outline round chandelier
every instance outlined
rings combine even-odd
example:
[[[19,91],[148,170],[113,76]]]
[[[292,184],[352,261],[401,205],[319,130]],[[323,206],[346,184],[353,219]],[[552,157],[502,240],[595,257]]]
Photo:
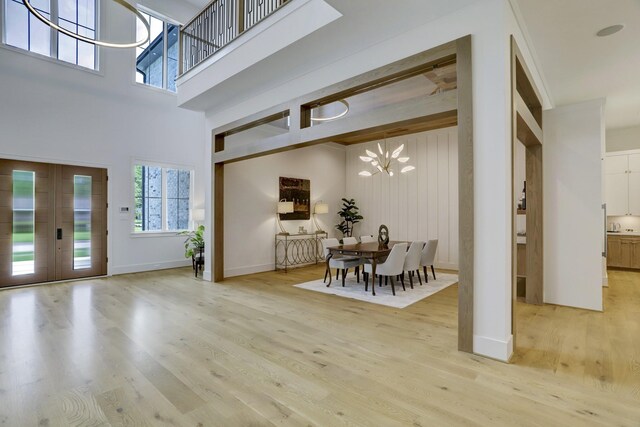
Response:
[[[92,39],[61,27],[44,16],[31,5],[30,0],[22,0],[23,3],[28,10],[38,19],[50,27],[70,37],[94,45],[113,48],[133,48],[138,47],[146,43],[150,38],[150,27],[149,23],[141,13],[134,7],[125,1],[123,0],[112,0],[130,11],[142,22],[146,29],[146,36],[142,39],[138,41],[130,43],[117,43]]]
[[[367,156],[360,156],[360,159],[374,168],[372,172],[368,170],[363,170],[358,174],[361,176],[370,177],[378,173],[383,172],[387,173],[390,177],[394,177],[394,167],[397,167],[403,174],[415,169],[415,167],[410,165],[404,165],[411,159],[408,157],[399,157],[404,149],[404,144],[401,145],[390,154],[387,144],[386,138],[384,141],[384,150],[379,142],[377,143],[379,154],[369,150],[365,150]]]
[[[345,100],[338,100],[337,102],[343,104],[344,108],[344,110],[333,116],[327,117],[310,117],[311,121],[316,121],[320,122],[331,121],[341,118],[345,116],[349,113],[350,108],[349,103]]]

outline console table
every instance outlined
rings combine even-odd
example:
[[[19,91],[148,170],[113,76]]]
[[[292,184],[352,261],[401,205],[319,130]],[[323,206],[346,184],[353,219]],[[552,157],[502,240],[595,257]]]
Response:
[[[325,232],[320,233],[292,234],[275,234],[275,269],[287,271],[290,268],[313,264],[324,261],[324,257],[322,247],[322,239],[326,239],[329,235]]]

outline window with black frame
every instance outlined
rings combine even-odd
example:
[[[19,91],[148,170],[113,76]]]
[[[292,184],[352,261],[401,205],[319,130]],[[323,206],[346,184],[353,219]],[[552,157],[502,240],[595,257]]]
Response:
[[[179,27],[175,24],[146,13],[142,13],[150,25],[150,41],[136,49],[136,81],[145,85],[176,92],[176,80],[178,72],[179,42]],[[137,20],[137,35],[139,39],[144,35],[146,30],[141,22]]]
[[[75,39],[59,32],[38,20],[25,6],[21,0],[3,0],[3,40],[4,44],[80,66],[91,69],[97,69],[96,52],[96,47],[89,43]],[[32,6],[46,18],[67,30],[92,39],[96,39],[96,29],[98,0],[31,0]]]
[[[192,223],[191,213],[192,183],[193,174],[191,170],[138,164],[134,168],[134,232],[153,232],[189,230]]]

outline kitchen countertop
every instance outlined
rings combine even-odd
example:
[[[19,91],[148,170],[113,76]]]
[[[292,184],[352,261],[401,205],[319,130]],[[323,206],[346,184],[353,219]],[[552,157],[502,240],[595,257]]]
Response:
[[[618,235],[623,236],[640,236],[640,232],[633,232],[625,231],[615,232],[607,231],[607,234],[610,236],[614,236]]]

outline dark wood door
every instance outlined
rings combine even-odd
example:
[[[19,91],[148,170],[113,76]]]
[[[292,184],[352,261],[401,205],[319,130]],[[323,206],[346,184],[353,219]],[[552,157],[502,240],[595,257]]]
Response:
[[[106,210],[107,196],[106,170],[99,169],[0,159],[0,287],[13,286],[101,275],[106,274],[107,232]]]

